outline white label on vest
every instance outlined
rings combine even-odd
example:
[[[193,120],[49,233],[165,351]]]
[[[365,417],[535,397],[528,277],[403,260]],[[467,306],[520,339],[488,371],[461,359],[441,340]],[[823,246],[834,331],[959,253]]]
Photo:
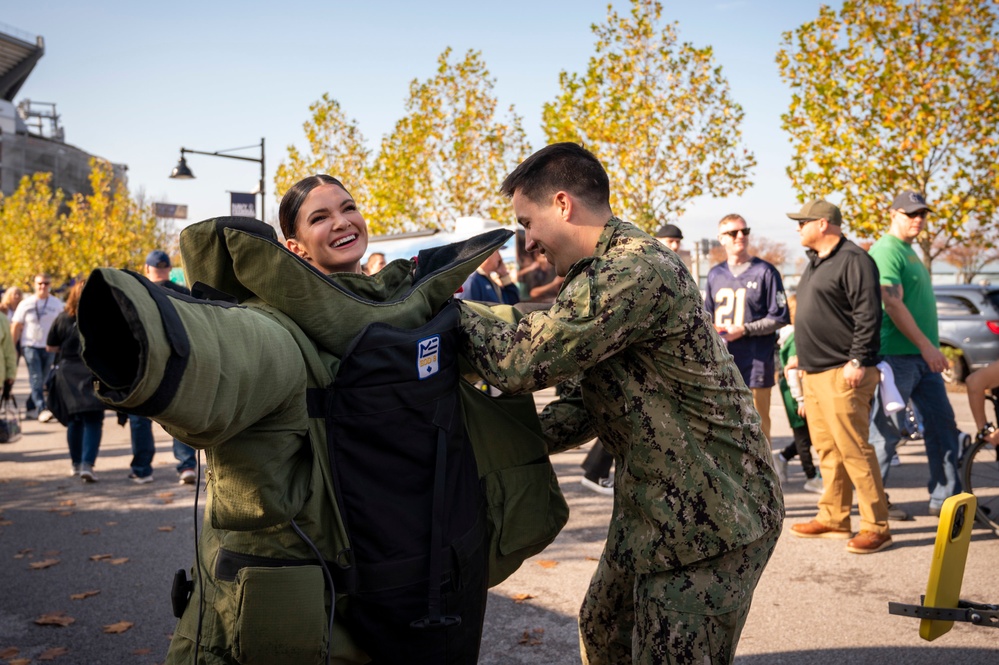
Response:
[[[440,338],[438,334],[418,341],[417,352],[417,359],[418,373],[420,380],[425,379],[439,372],[439,365]]]

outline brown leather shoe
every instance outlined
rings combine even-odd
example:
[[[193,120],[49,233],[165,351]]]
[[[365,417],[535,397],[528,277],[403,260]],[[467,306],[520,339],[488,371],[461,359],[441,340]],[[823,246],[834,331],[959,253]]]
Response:
[[[852,532],[848,529],[844,530],[832,528],[814,519],[806,523],[798,523],[791,526],[791,530],[796,536],[810,538],[848,539],[852,536]]]
[[[878,552],[889,547],[893,544],[890,534],[881,534],[869,531],[862,530],[857,536],[847,542],[847,550],[852,553],[863,554]]]

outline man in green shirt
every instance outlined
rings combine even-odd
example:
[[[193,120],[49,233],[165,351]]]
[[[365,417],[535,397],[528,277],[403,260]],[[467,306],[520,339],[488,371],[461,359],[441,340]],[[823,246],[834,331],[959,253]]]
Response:
[[[753,591],[777,541],[783,518],[783,498],[750,392],[707,314],[695,283],[677,255],[640,229],[613,216],[609,202],[609,178],[597,158],[575,143],[551,144],[528,158],[507,177],[502,186],[525,233],[527,251],[542,251],[565,281],[550,309],[532,312],[511,326],[464,302],[461,309],[464,352],[488,383],[510,393],[533,392],[579,375],[582,398],[565,397],[547,406],[541,417],[551,453],[580,445],[596,436],[615,458],[614,511],[605,548],[582,606],[579,621],[583,664],[593,665],[666,662],[731,663],[750,606]]]
[[[930,493],[929,514],[939,515],[943,500],[961,491],[957,467],[959,454],[958,431],[953,411],[940,373],[948,367],[948,361],[939,348],[938,321],[930,274],[911,246],[924,227],[926,219],[932,211],[921,193],[905,190],[896,196],[891,206],[889,231],[872,246],[869,253],[879,269],[884,311],[881,333],[881,352],[893,371],[895,383],[904,403],[911,399],[923,417],[925,442],[930,476],[928,486]],[[885,415],[879,396],[876,392],[869,442],[876,450],[883,480],[887,483],[891,460],[901,436],[893,417]],[[896,518],[907,519],[903,513]]]

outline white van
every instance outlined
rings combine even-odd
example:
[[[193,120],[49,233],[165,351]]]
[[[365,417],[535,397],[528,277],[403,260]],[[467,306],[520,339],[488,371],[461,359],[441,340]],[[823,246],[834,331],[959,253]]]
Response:
[[[487,231],[503,228],[516,229],[482,217],[460,217],[455,220],[454,229],[450,231],[430,230],[369,237],[368,252],[362,260],[362,265],[366,263],[368,256],[374,253],[384,253],[387,262],[397,259],[409,259],[417,256],[420,250],[465,240]],[[516,266],[516,242],[512,239],[500,250],[504,260],[510,268]]]

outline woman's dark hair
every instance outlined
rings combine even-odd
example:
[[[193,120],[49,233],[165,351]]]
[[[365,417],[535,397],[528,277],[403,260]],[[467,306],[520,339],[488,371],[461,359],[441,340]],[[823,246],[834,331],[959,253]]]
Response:
[[[310,192],[317,187],[324,185],[336,185],[349,194],[345,187],[337,178],[324,174],[318,174],[302,179],[290,188],[282,198],[279,209],[279,221],[282,233],[286,239],[295,238],[296,231],[295,226],[297,215],[302,204]]]

